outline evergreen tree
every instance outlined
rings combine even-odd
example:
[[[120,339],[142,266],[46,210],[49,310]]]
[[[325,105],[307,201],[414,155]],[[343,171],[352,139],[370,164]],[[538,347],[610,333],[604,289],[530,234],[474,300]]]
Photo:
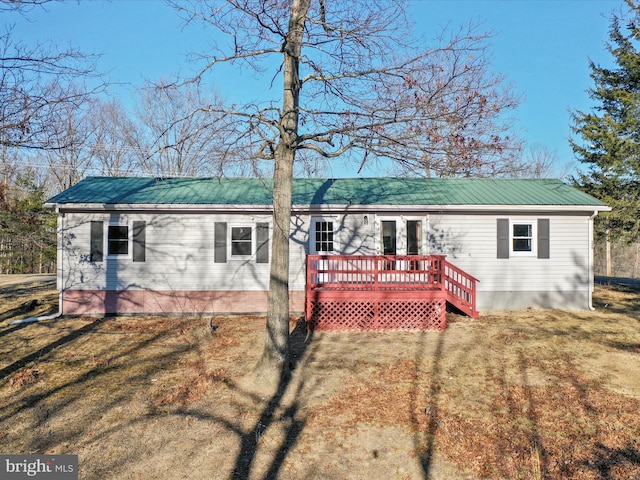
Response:
[[[605,68],[590,61],[594,87],[589,90],[590,98],[597,103],[591,112],[576,111],[572,115],[573,131],[581,140],[571,139],[570,143],[578,159],[587,169],[573,180],[579,188],[607,203],[613,210],[600,216],[595,226],[599,235],[608,232],[612,239],[623,239],[627,241],[638,241],[640,210],[640,53],[638,49],[640,38],[640,6],[633,0],[625,0],[630,10],[626,18],[613,14],[609,36],[608,49],[615,62],[614,68]]]
[[[32,173],[28,172],[17,176],[14,186],[10,187],[4,182],[0,183],[0,273],[17,274],[42,273],[55,273],[56,249],[56,214],[42,207],[45,197],[44,186],[37,183]]]

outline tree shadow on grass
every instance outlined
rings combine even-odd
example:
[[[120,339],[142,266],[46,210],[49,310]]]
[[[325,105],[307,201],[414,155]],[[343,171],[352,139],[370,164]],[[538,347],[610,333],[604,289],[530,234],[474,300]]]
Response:
[[[90,332],[96,328],[102,323],[103,319],[97,319],[73,331],[53,342],[17,360],[0,370],[0,380],[2,380],[26,365],[50,353],[58,348],[67,344]]]
[[[9,335],[17,331],[21,330],[25,328],[30,324],[26,323],[22,323],[20,324],[16,324],[6,328],[1,331],[0,332],[0,338],[4,336]]]
[[[16,426],[30,432],[18,441],[13,440],[14,452],[41,452],[62,451],[70,445],[94,444],[102,439],[109,443],[111,434],[144,423],[149,419],[146,415],[128,416],[115,420],[108,429],[97,428],[93,422],[130,404],[132,395],[136,395],[136,388],[127,388],[129,384],[150,384],[158,372],[158,364],[176,364],[192,347],[188,344],[166,345],[160,342],[176,333],[171,329],[152,329],[141,338],[137,331],[131,332],[106,326],[109,322],[97,319],[13,363],[10,367],[14,369],[23,363],[28,367],[30,361],[42,362],[45,372],[45,381],[36,383],[35,389],[20,394],[18,389],[9,387],[1,393],[8,400],[0,405],[0,429]],[[79,353],[81,359],[76,359],[75,349],[82,335],[97,338],[104,335],[125,335],[134,341],[104,349],[96,343],[95,356],[85,352]],[[130,462],[136,460],[135,451],[101,461],[96,478],[105,476],[122,465],[130,466]],[[52,379],[50,365],[63,366],[68,363],[72,374],[63,381],[46,381]],[[149,349],[163,345],[162,352],[139,356]],[[96,469],[88,457],[82,469]]]
[[[299,380],[296,385],[292,384],[293,374],[286,372],[281,377],[276,392],[269,398],[258,419],[250,430],[245,432],[239,432],[241,445],[237,456],[231,478],[235,480],[249,479],[258,452],[260,440],[266,430],[278,423],[285,425],[283,439],[264,477],[266,479],[276,478],[289,452],[296,444],[299,437],[305,426],[306,420],[299,418],[300,405],[299,400],[301,391],[304,386],[304,379]],[[312,337],[312,332],[308,333],[305,321],[301,317],[290,335],[291,361],[291,370],[302,368],[301,363],[305,357],[305,353]],[[292,401],[282,412],[278,412],[283,406],[284,397],[291,385],[294,389]]]
[[[435,450],[435,440],[440,420],[440,414],[438,405],[441,385],[441,365],[447,329],[438,333],[437,341],[429,374],[429,387],[427,393],[427,403],[424,413],[426,417],[426,427],[421,431],[421,423],[418,413],[418,403],[417,399],[420,380],[421,363],[425,361],[425,352],[428,332],[421,332],[415,359],[415,365],[414,384],[412,389],[411,418],[415,430],[414,439],[414,448],[417,453],[424,479],[430,478],[434,460]]]
[[[544,322],[505,325],[503,330],[484,333],[480,327],[464,345],[446,342],[444,332],[434,339],[432,354],[421,357],[429,346],[422,338],[415,357],[416,369],[413,401],[411,407],[415,449],[422,468],[422,478],[428,479],[440,474],[434,461],[438,449],[447,458],[449,448],[458,449],[451,458],[456,467],[483,478],[572,478],[584,471],[603,479],[636,478],[640,468],[640,452],[633,440],[638,435],[637,400],[610,392],[601,381],[591,379],[575,355],[583,341],[609,345],[611,331],[572,331],[573,321],[568,326],[546,318]],[[460,405],[445,403],[449,394],[461,395],[463,383],[457,385],[456,367],[461,369],[461,381],[475,389],[465,391],[471,402],[467,405],[465,396],[449,397],[462,400]],[[635,349],[637,342],[631,341],[620,348],[626,352]],[[451,382],[452,389],[443,388],[443,380]],[[596,321],[587,317],[586,322]]]

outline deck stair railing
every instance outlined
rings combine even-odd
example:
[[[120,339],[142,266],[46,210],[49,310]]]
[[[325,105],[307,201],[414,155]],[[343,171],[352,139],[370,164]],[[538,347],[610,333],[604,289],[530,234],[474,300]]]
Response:
[[[447,261],[444,255],[379,256],[367,255],[307,255],[307,271],[305,315],[310,327],[319,330],[417,330],[446,328],[446,302],[472,317],[477,318],[476,301],[476,289],[477,279]]]

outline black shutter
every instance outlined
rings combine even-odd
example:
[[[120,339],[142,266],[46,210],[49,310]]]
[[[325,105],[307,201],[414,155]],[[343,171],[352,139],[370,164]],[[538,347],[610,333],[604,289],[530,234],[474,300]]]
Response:
[[[497,219],[497,258],[501,259],[505,258],[509,258],[510,247],[509,242],[509,219]]]
[[[142,221],[133,221],[133,262],[145,262],[146,258],[146,222]]]
[[[256,246],[257,244],[256,253],[256,263],[269,263],[269,223],[256,223]]]
[[[538,242],[538,258],[543,259],[550,259],[550,223],[549,219],[538,219],[538,230],[537,234]]]
[[[214,263],[226,263],[227,259],[227,247],[226,243],[227,237],[227,222],[216,222],[214,225]]]
[[[103,262],[104,227],[102,221],[91,221],[90,238],[90,262]]]

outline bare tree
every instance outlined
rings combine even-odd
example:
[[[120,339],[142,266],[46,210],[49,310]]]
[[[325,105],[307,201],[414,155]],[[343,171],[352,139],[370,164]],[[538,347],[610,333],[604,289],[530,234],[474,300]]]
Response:
[[[203,21],[222,34],[227,42],[200,56],[203,66],[191,80],[197,83],[220,64],[244,65],[258,72],[268,72],[264,92],[277,81],[282,86],[274,92],[272,101],[209,111],[236,119],[236,140],[252,147],[252,157],[274,162],[272,258],[265,343],[262,357],[255,371],[257,378],[269,383],[287,374],[289,358],[289,298],[288,285],[292,182],[296,153],[305,151],[327,159],[348,156],[362,165],[371,160],[386,158],[407,165],[420,165],[423,171],[438,169],[437,164],[462,156],[470,166],[454,170],[471,175],[485,152],[499,153],[511,146],[502,126],[492,130],[491,121],[494,115],[518,103],[506,91],[500,92],[500,79],[487,75],[485,35],[469,27],[439,38],[434,47],[427,47],[425,42],[412,36],[406,2],[399,0],[354,0],[348,1],[310,0],[229,0],[206,2],[173,2],[187,22]]]
[[[0,0],[0,12],[16,12],[25,13],[30,11],[36,7],[42,6],[50,2],[52,0]]]
[[[54,148],[45,148],[42,153],[50,168],[51,174],[57,181],[57,190],[61,191],[71,187],[82,179],[93,166],[93,155],[91,142],[92,134],[90,121],[91,111],[87,108],[89,103],[85,101],[83,106],[77,106],[71,103],[58,105],[56,117],[51,119],[48,129],[49,144],[61,146]],[[73,91],[73,88],[69,87],[69,91]]]
[[[135,155],[133,154],[131,146],[127,140],[131,132],[136,131],[136,125],[127,114],[120,102],[114,100],[103,102],[97,100],[92,102],[91,111],[88,120],[92,134],[89,147],[93,158],[94,169],[99,171],[101,175],[110,176],[128,175],[136,171]]]
[[[41,43],[27,45],[14,40],[11,27],[7,27],[0,37],[0,144],[4,146],[37,149],[59,149],[68,146],[68,140],[52,134],[52,126],[69,107],[77,107],[86,101],[93,93],[84,88],[79,88],[76,82],[92,74],[94,70],[93,59],[73,49],[58,51],[53,46]]]
[[[155,84],[149,83],[141,89],[134,121],[128,128],[122,131],[141,171],[151,175],[172,176],[204,176],[220,174],[224,164],[228,161],[227,169],[233,170],[232,160],[239,158],[231,153],[232,145],[223,146],[223,140],[226,136],[223,113],[210,113],[220,109],[221,100],[213,94],[207,97],[202,95],[198,86],[194,84],[171,85],[163,80]]]
[[[535,178],[549,178],[557,175],[561,177],[567,173],[560,170],[556,172],[558,161],[557,155],[545,146],[536,144],[528,147],[523,158],[523,173],[517,176]]]
[[[19,164],[18,153],[17,149],[9,147],[5,145],[0,145],[0,183],[7,185],[15,176],[20,171]]]
[[[228,174],[244,175],[251,164],[240,153],[240,144],[226,144],[221,140],[234,135],[227,130],[234,126],[224,121],[224,114],[210,114],[210,109],[219,108],[221,101],[216,95],[202,96],[197,85],[187,84],[179,86],[160,81],[156,83],[148,82],[138,90],[136,108],[131,116],[118,101],[93,101],[87,123],[90,127],[90,139],[86,144],[85,153],[91,157],[91,169],[107,176],[124,175],[141,172],[153,176],[220,176],[223,170]]]

